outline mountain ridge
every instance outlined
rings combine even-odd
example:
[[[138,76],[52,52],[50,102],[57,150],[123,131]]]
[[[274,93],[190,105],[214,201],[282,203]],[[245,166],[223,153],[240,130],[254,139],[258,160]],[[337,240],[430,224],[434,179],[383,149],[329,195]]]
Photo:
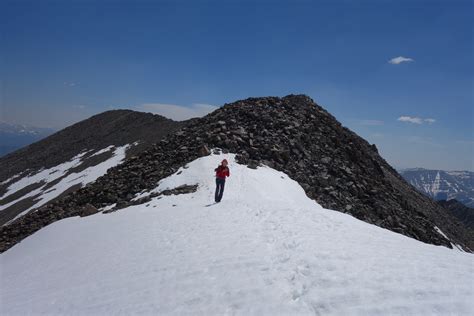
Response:
[[[178,129],[186,123],[171,120],[159,115],[128,110],[114,110],[104,112],[72,125],[42,140],[0,158],[0,226],[30,210],[78,189],[105,172],[109,168],[122,162],[124,158],[137,154],[159,140],[170,132]]]
[[[158,122],[164,125],[164,131],[169,126],[180,126],[182,122],[177,122],[159,115],[124,109],[122,110],[112,110],[100,113],[56,132],[48,137],[0,158],[0,164],[8,166],[0,169],[0,180],[2,181],[14,175],[27,169],[48,168],[70,159],[79,153],[82,149],[100,149],[109,145],[116,145],[121,146],[133,142],[132,140],[152,141],[157,142],[161,137],[153,137],[148,130],[136,128],[141,125],[148,126]],[[123,129],[127,133],[114,133],[114,130]],[[157,129],[156,134],[162,134]]]
[[[347,213],[362,220],[425,242],[450,247],[457,244],[469,251],[474,248],[472,234],[461,227],[456,219],[433,201],[413,189],[378,153],[377,148],[344,127],[329,113],[305,95],[290,95],[282,98],[274,97],[251,98],[227,104],[202,118],[189,122],[177,132],[172,133],[136,156],[131,157],[122,164],[110,169],[108,173],[94,182],[63,198],[21,218],[6,227],[1,228],[0,250],[4,251],[40,228],[62,218],[93,213],[106,206],[115,205],[112,211],[138,203],[145,203],[147,199],[131,201],[135,195],[152,189],[160,179],[170,175],[182,166],[199,157],[209,154],[209,148],[220,148],[225,152],[237,153],[237,161],[252,168],[262,164],[285,172],[301,185],[309,197],[325,207]]]

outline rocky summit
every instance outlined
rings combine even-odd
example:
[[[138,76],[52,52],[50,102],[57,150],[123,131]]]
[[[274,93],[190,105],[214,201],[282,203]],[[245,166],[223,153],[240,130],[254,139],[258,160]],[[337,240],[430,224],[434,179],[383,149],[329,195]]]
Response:
[[[474,240],[472,232],[463,227],[456,218],[439,205],[413,188],[378,154],[377,148],[340,124],[335,118],[305,95],[290,95],[282,98],[275,97],[251,98],[228,104],[202,118],[188,121],[181,129],[172,133],[136,156],[131,157],[92,183],[1,228],[0,235],[0,251],[4,251],[42,227],[60,219],[72,216],[85,216],[96,213],[108,205],[108,211],[115,211],[132,204],[147,203],[149,198],[135,199],[136,195],[155,188],[159,180],[172,174],[181,167],[201,156],[207,155],[214,149],[237,154],[237,162],[253,169],[263,164],[284,172],[300,184],[308,196],[326,208],[348,213],[359,219],[427,243],[449,247],[457,246],[469,251],[474,248]]]

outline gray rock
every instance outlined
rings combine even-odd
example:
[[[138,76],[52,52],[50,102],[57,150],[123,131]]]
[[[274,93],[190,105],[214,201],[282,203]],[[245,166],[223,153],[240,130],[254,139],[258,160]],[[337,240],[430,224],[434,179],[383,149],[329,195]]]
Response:
[[[83,217],[91,215],[98,213],[98,209],[94,206],[88,203],[81,209],[80,216]]]

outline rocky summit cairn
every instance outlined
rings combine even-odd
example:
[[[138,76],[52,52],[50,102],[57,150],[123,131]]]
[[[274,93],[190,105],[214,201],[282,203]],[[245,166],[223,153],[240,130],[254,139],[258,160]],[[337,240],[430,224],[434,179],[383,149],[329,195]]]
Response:
[[[252,168],[263,164],[284,172],[301,185],[309,197],[315,200],[324,207],[351,214],[357,218],[430,244],[452,247],[453,242],[468,251],[474,250],[473,234],[460,225],[456,219],[438,204],[418,192],[411,186],[378,154],[376,146],[370,144],[342,125],[331,115],[306,95],[290,95],[282,98],[275,97],[251,98],[228,104],[202,118],[188,121],[184,127],[168,136],[139,155],[130,158],[124,163],[110,170],[95,182],[2,228],[0,232],[0,251],[4,251],[42,227],[62,218],[88,214],[93,207],[99,208],[116,203],[116,210],[136,203],[132,199],[136,193],[155,188],[159,180],[170,175],[186,164],[203,155],[209,154],[209,149],[218,148],[225,152],[238,153],[237,161]]]

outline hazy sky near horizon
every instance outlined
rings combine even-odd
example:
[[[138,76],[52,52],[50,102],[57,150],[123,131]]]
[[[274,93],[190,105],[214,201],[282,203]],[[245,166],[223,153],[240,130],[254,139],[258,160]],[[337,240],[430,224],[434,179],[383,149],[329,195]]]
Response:
[[[0,1],[0,65],[1,95],[0,120],[43,127],[61,128],[100,112],[117,108],[126,108],[159,113],[177,119],[204,114],[225,103],[253,96],[282,96],[292,93],[306,93],[344,124],[378,147],[383,157],[396,167],[420,167],[453,170],[474,170],[473,19],[473,1],[290,1],[4,1]]]

